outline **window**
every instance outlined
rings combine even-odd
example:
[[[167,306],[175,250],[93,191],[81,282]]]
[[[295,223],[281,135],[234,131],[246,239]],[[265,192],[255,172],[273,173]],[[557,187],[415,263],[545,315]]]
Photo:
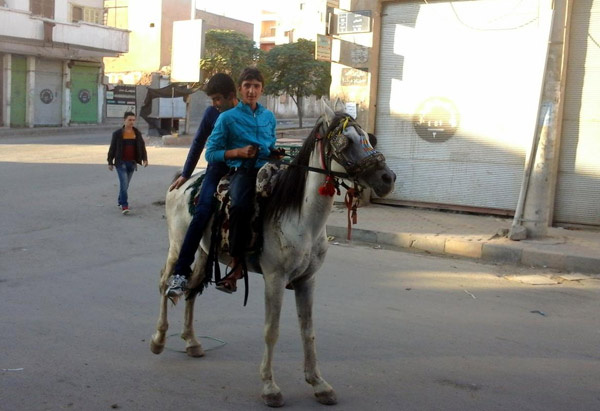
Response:
[[[113,27],[125,29],[129,29],[128,18],[128,0],[104,0],[104,17],[103,15],[104,24]]]
[[[103,24],[103,9],[81,6],[82,5],[71,4],[71,14],[70,21],[74,23],[81,21],[98,24]]]
[[[45,17],[50,19],[54,19],[54,0],[30,0],[30,10],[33,15]]]
[[[293,43],[294,41],[294,29],[287,31],[284,32],[284,37],[287,37],[287,39],[289,43]]]
[[[83,9],[82,7],[74,6],[72,8],[72,16],[71,21],[73,22],[77,22],[83,20]]]
[[[83,20],[87,22],[98,24],[103,24],[103,10],[98,8],[94,8],[86,7],[84,8],[83,9]]]

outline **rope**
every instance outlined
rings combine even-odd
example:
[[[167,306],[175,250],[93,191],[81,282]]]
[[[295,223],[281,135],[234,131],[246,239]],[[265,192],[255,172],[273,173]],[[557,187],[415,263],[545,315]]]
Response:
[[[197,336],[197,338],[202,339],[206,339],[218,342],[220,344],[214,347],[207,348],[203,348],[203,351],[209,351],[221,348],[226,345],[227,345],[227,342],[214,337],[208,336]],[[185,350],[179,350],[173,349],[167,346],[165,349],[171,351],[183,353],[187,353],[186,352]],[[167,335],[167,339],[171,337],[179,336],[178,332],[173,334]]]
[[[357,224],[357,208],[359,200],[359,192],[357,188],[352,188],[348,187],[346,193],[344,202],[347,208],[347,238],[350,242],[352,238],[351,232],[353,224]]]

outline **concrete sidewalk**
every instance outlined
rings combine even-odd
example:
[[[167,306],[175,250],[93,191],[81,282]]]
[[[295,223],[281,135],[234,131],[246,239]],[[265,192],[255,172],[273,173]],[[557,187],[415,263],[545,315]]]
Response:
[[[513,218],[485,216],[385,205],[371,204],[358,209],[358,219],[352,230],[352,241],[365,242],[386,246],[406,248],[441,254],[486,260],[490,262],[519,264],[536,267],[551,268],[572,273],[584,273],[600,277],[600,231],[582,230],[570,230],[562,228],[549,228],[548,237],[541,239],[529,239],[521,241],[510,241],[501,230],[509,230]],[[336,204],[327,222],[327,233],[340,241],[345,241],[347,237],[347,211],[344,204]]]
[[[122,121],[112,121],[101,124],[89,124],[73,125],[66,127],[28,127],[18,128],[0,127],[0,137],[21,137],[44,136],[69,135],[80,134],[103,133],[111,133],[121,125],[122,125]]]
[[[5,137],[21,137],[44,136],[69,135],[81,134],[104,133],[108,134],[111,133],[122,125],[121,119],[110,119],[103,123],[99,124],[77,124],[64,127],[26,127],[20,128],[0,127],[0,138]],[[297,119],[277,119],[277,139],[292,138],[296,140],[301,140],[308,136],[317,119],[313,118],[304,119],[304,128],[298,128]],[[190,134],[183,134],[162,136],[162,144],[172,146],[189,146],[192,141],[199,124],[200,123],[190,123]],[[146,138],[148,135],[148,126],[144,120],[138,120],[136,125],[141,131]]]

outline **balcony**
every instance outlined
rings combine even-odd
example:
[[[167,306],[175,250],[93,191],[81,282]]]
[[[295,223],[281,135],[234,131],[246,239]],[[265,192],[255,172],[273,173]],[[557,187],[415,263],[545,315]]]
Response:
[[[75,23],[61,22],[37,16],[32,16],[30,12],[21,10],[0,8],[0,51],[17,53],[70,58],[101,57],[115,57],[128,51],[129,31],[82,21]]]

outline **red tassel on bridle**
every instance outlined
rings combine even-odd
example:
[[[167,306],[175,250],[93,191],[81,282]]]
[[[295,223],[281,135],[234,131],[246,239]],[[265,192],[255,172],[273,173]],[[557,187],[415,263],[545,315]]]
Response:
[[[327,175],[325,181],[321,187],[319,187],[318,191],[320,195],[327,196],[332,196],[336,193],[336,189],[334,181],[334,179],[331,175]]]

